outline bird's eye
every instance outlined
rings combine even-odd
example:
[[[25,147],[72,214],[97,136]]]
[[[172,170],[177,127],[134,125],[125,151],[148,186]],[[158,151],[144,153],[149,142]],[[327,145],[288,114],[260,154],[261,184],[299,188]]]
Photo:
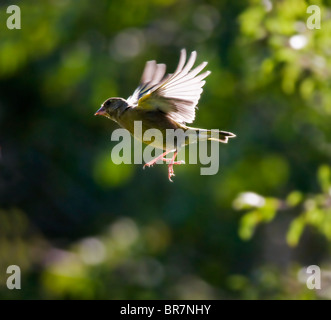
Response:
[[[110,100],[107,100],[105,104],[108,106],[112,103],[111,102]]]

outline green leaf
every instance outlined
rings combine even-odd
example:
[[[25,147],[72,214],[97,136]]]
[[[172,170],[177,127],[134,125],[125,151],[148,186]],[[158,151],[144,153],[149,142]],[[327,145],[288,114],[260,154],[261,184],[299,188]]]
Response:
[[[295,207],[296,206],[300,203],[302,202],[303,198],[303,194],[301,192],[297,191],[293,191],[287,196],[286,201],[287,205],[291,207]]]
[[[302,215],[294,219],[290,225],[289,229],[287,233],[286,238],[288,245],[292,247],[295,247],[298,243],[304,230],[305,224],[305,220],[303,216]]]
[[[270,222],[274,218],[276,213],[279,206],[279,200],[272,198],[266,198],[266,200],[265,204],[260,210],[261,216],[262,214],[263,221],[268,222]]]
[[[318,178],[319,183],[323,192],[328,193],[331,187],[331,174],[330,167],[326,165],[323,165],[319,167],[317,176]]]
[[[239,230],[239,235],[241,239],[245,240],[249,240],[252,236],[258,223],[261,221],[260,217],[260,213],[257,209],[246,214],[241,218]]]
[[[305,212],[305,219],[307,223],[314,226],[319,227],[324,224],[325,213],[321,210],[316,208]]]
[[[331,240],[331,211],[330,209],[325,212],[324,213],[324,220],[322,225],[321,223],[321,228],[324,234],[327,238],[329,240]]]

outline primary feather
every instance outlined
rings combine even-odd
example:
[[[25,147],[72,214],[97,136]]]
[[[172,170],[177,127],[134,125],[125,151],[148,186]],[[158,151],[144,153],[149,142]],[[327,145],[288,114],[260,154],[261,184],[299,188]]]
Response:
[[[199,74],[206,66],[207,62],[202,63],[192,70],[192,68],[196,60],[197,53],[193,50],[186,64],[186,50],[182,48],[178,65],[174,73],[165,76],[166,66],[163,64],[158,64],[154,61],[148,61],[145,66],[140,84],[132,96],[127,99],[129,106],[150,110],[159,110],[165,113],[171,119],[180,123],[192,123],[195,118],[195,109],[203,91],[202,87],[205,83],[204,79],[211,73],[209,71]]]

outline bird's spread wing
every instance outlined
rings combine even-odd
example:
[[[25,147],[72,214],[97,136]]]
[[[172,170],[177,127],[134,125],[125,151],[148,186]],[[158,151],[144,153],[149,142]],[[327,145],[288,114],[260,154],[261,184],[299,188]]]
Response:
[[[186,63],[186,50],[182,48],[178,65],[174,73],[165,76],[166,65],[162,64],[158,64],[154,61],[147,61],[140,84],[132,96],[128,97],[128,102],[131,106],[151,110],[159,110],[165,113],[172,119],[178,122],[185,123],[192,123],[195,117],[195,108],[203,90],[202,88],[205,83],[204,79],[211,73],[209,71],[199,74],[206,66],[208,62],[204,62],[192,70],[197,54],[194,50]]]

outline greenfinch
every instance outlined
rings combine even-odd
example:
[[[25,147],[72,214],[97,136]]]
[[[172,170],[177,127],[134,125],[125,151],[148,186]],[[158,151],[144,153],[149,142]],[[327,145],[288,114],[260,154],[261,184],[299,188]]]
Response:
[[[195,110],[205,83],[204,79],[210,74],[210,71],[200,72],[206,67],[207,62],[202,63],[193,69],[192,68],[196,60],[197,55],[196,50],[192,52],[186,63],[186,50],[182,48],[178,65],[174,73],[165,75],[166,71],[166,64],[158,64],[153,60],[146,63],[141,80],[139,85],[132,95],[127,99],[120,98],[116,97],[107,99],[95,114],[104,116],[116,122],[122,127],[126,129],[136,138],[147,144],[154,144],[154,147],[165,150],[162,154],[143,166],[148,167],[153,165],[158,161],[164,160],[168,165],[168,177],[170,181],[174,174],[173,165],[182,164],[184,161],[175,161],[179,149],[185,145],[191,143],[190,139],[186,139],[169,146],[166,142],[169,129],[177,130],[182,129],[187,135],[190,131],[198,137],[203,136],[208,140],[215,140],[223,143],[227,143],[229,138],[237,136],[230,132],[217,130],[215,135],[215,131],[197,128],[193,128],[186,125],[186,123],[192,123],[195,118]],[[157,129],[161,131],[163,137],[162,141],[156,141],[144,140],[144,132],[149,129]],[[134,131],[136,121],[140,121],[142,126],[142,135],[138,134]],[[170,152],[174,153],[172,158],[164,158]]]

